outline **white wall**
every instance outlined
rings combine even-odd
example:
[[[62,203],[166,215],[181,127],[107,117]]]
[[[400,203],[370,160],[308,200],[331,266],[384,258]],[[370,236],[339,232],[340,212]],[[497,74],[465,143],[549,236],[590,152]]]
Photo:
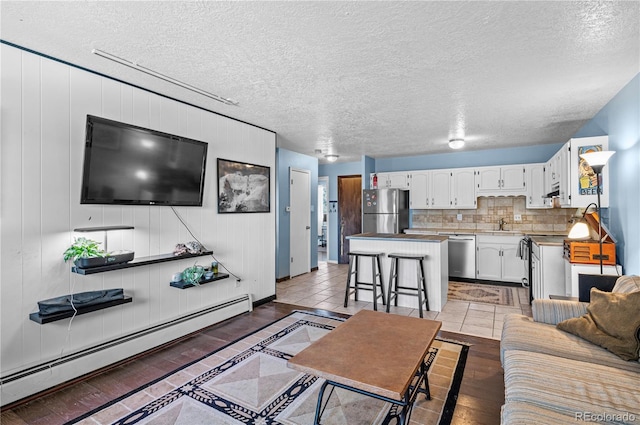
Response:
[[[254,301],[275,295],[275,133],[177,102],[89,72],[5,45],[1,45],[1,133],[0,312],[1,372],[3,377],[31,366],[56,359],[60,356],[179,317],[242,294],[251,294]],[[176,243],[193,240],[168,207],[79,205],[84,145],[84,128],[87,113],[204,141],[209,143],[203,207],[176,208],[196,235],[232,272],[244,279],[239,284],[232,278],[185,290],[169,287],[171,274],[193,264],[194,260],[183,260],[86,276],[70,273],[70,265],[62,262],[62,253],[74,238],[73,228],[106,225],[133,225],[136,229],[109,234],[109,249],[131,249],[140,257],[172,252]],[[218,214],[216,203],[216,158],[237,160],[271,167],[271,214]],[[70,325],[69,319],[42,325],[29,320],[28,314],[37,310],[37,301],[64,294],[121,286],[134,299],[132,303],[76,317]],[[211,262],[211,257],[199,257],[199,264]]]

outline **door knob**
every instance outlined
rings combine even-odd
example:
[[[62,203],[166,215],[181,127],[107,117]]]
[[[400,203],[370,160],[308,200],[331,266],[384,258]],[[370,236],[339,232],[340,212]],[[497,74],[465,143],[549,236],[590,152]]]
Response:
[[[306,229],[309,230],[310,228],[310,226],[306,226]]]

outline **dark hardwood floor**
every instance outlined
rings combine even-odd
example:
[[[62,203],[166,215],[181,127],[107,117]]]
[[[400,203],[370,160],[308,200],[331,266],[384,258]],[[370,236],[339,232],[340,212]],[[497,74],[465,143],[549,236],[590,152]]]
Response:
[[[253,312],[240,315],[123,362],[26,400],[3,407],[0,419],[1,425],[53,425],[62,424],[168,373],[182,365],[195,360],[213,351],[298,309],[313,310],[290,305],[271,302],[255,308]],[[471,344],[453,420],[453,425],[472,424],[500,424],[500,408],[504,401],[503,373],[499,358],[499,341],[441,331],[441,337],[466,342]],[[341,315],[324,311],[325,314]]]

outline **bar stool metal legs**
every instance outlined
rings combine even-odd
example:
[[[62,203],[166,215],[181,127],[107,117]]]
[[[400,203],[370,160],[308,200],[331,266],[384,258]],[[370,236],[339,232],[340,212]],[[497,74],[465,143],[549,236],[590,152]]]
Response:
[[[427,312],[429,309],[429,304],[427,292],[426,281],[424,271],[424,263],[425,255],[413,254],[387,254],[391,261],[388,289],[388,300],[385,312],[389,312],[392,299],[394,300],[394,305],[398,306],[398,295],[418,296],[419,312],[419,316],[423,319],[423,304]],[[412,260],[416,261],[417,269],[417,286],[413,287],[403,286],[398,283],[399,277],[399,260]]]
[[[350,294],[354,292],[354,299],[358,302],[358,290],[369,290],[373,292],[373,308],[377,312],[377,301],[380,297],[384,306],[386,301],[384,286],[382,279],[381,262],[380,257],[384,255],[383,253],[359,252],[349,252],[349,265],[345,293],[344,307],[347,307]],[[372,282],[363,282],[359,280],[360,260],[361,257],[367,257],[371,258],[372,277]],[[351,275],[355,275],[353,287],[351,285]],[[378,285],[380,290],[378,294]]]

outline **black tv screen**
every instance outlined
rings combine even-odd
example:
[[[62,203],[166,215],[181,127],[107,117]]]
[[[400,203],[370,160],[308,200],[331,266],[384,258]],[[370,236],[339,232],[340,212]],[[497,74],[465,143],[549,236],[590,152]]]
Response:
[[[203,201],[203,191],[207,152],[207,143],[89,115],[87,115],[85,149],[81,198],[81,204],[165,205],[178,206],[201,206]]]

